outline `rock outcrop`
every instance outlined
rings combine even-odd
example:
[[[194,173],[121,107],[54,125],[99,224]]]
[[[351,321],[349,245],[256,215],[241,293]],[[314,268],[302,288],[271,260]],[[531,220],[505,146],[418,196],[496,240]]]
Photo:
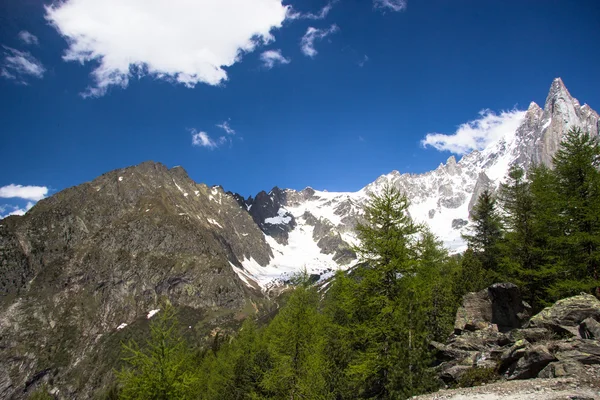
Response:
[[[481,292],[465,294],[462,307],[457,312],[454,333],[445,344],[435,342],[431,344],[437,359],[439,377],[448,385],[457,384],[466,373],[478,368],[485,368],[495,371],[498,379],[516,380],[540,377],[547,378],[573,376],[584,370],[585,365],[600,365],[600,343],[597,338],[600,315],[600,301],[593,296],[584,294],[561,300],[527,320],[529,306],[522,301],[517,287],[511,283],[494,284]]]

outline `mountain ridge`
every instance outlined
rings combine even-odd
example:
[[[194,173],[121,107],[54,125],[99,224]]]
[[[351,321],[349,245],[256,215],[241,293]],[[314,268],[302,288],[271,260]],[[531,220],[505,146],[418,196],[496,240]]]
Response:
[[[596,136],[600,127],[598,113],[574,99],[559,78],[552,83],[543,109],[533,102],[523,114],[518,128],[479,151],[468,153],[458,160],[452,155],[435,169],[418,175],[391,171],[356,192],[327,192],[308,187],[299,191],[277,188],[246,198],[221,188],[194,182],[182,167],[168,168],[161,163],[149,162],[105,173],[91,181],[64,190],[38,202],[26,215],[6,217],[0,223],[0,397],[24,398],[37,385],[50,382],[67,398],[91,398],[110,381],[110,372],[119,359],[112,347],[146,329],[148,316],[166,298],[182,310],[189,333],[197,338],[211,337],[215,330],[253,314],[268,313],[276,304],[277,293],[290,276],[303,269],[322,278],[332,275],[337,269],[348,269],[357,261],[352,246],[358,243],[354,227],[362,220],[363,208],[370,194],[377,193],[388,183],[405,192],[412,203],[408,212],[418,222],[426,222],[447,247],[456,252],[464,248],[461,232],[468,227],[468,214],[481,190],[497,188],[513,162],[527,168],[533,163],[548,163],[565,133],[571,126],[579,126]],[[90,372],[81,377],[79,370]]]

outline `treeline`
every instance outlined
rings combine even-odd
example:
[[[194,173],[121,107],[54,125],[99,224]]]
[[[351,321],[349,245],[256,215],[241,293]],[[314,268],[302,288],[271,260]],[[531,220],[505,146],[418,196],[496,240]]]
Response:
[[[441,243],[425,226],[414,223],[407,212],[409,203],[406,197],[393,187],[386,187],[381,193],[373,195],[365,210],[365,223],[356,227],[361,244],[356,250],[360,263],[350,271],[337,273],[327,284],[313,286],[305,274],[296,277],[293,291],[277,315],[265,327],[248,318],[234,338],[214,341],[213,347],[192,354],[182,336],[172,307],[166,306],[152,323],[151,339],[142,348],[131,342],[124,347],[127,366],[117,373],[118,383],[107,397],[129,399],[332,399],[401,399],[437,389],[438,383],[432,368],[432,358],[428,344],[431,340],[444,341],[452,331],[456,310],[465,292],[479,290],[496,281],[511,281],[520,285],[527,299],[536,310],[558,298],[583,291],[592,292],[598,288],[598,246],[600,239],[600,147],[595,139],[576,129],[567,134],[551,169],[541,166],[534,167],[527,173],[515,167],[496,195],[484,191],[472,211],[473,230],[465,237],[469,246],[464,255],[450,256]]]

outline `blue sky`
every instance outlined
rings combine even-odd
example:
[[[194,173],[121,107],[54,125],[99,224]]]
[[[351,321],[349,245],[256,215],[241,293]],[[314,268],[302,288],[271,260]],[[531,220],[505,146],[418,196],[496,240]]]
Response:
[[[295,0],[207,0],[203,1],[67,0],[59,3],[26,0],[0,3],[0,136],[0,216],[57,191],[90,180],[107,171],[151,160],[184,167],[195,181],[218,185],[246,196],[277,186],[301,189],[307,186],[334,191],[355,191],[391,170],[416,173],[433,169],[452,154],[420,143],[428,133],[454,134],[463,123],[493,117],[500,125],[514,116],[513,109],[525,110],[532,100],[542,106],[553,78],[561,76],[573,96],[599,111],[600,92],[598,40],[600,36],[600,2],[560,0],[451,1],[447,0]],[[486,108],[495,114],[479,114]]]

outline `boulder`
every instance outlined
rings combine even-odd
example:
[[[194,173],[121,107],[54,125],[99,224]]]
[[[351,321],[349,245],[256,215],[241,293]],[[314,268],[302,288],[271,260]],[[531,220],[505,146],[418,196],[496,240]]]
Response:
[[[556,357],[552,354],[546,346],[539,344],[529,346],[524,349],[524,354],[514,365],[509,368],[508,375],[508,380],[517,379],[528,379],[536,377],[540,371],[541,371],[551,362],[556,361]]]
[[[596,320],[600,320],[600,300],[593,296],[588,294],[583,294],[571,297],[557,301],[554,305],[546,308],[539,313],[532,317],[527,325],[528,328],[546,328],[556,333],[568,336],[579,336],[579,330],[578,326],[586,319],[591,318]]]
[[[516,328],[520,328],[529,316],[529,311],[530,307],[522,300],[520,292],[517,286],[511,283],[497,283],[479,292],[469,293],[464,296],[462,306],[458,309],[455,322],[455,333],[459,334],[465,331],[474,331],[489,328],[495,325],[500,332],[506,332]]]
[[[497,324],[500,332],[505,332],[516,328],[520,328],[523,324],[530,316],[530,306],[522,300],[521,294],[517,286],[511,283],[498,283],[491,285],[488,289],[488,294],[491,300],[492,306],[492,323]]]
[[[538,378],[551,378],[572,377],[576,377],[580,376],[585,373],[584,365],[576,361],[566,360],[568,361],[560,361],[552,362],[545,367],[538,375]]]
[[[469,370],[472,369],[472,366],[464,365],[453,365],[443,369],[439,376],[442,381],[447,384],[452,384],[458,382],[461,377]]]
[[[596,340],[586,339],[568,339],[570,340],[554,341],[548,345],[550,350],[556,357],[559,361],[576,361],[585,364],[600,364],[600,342]]]
[[[514,343],[511,347],[507,349],[501,354],[500,359],[500,371],[503,372],[507,370],[508,368],[525,355],[526,349],[530,344],[527,340],[521,339]]]
[[[524,339],[531,343],[533,343],[545,340],[550,339],[552,334],[548,329],[544,328],[530,328],[528,329],[515,329],[509,332],[507,336],[511,342],[515,342],[519,340]]]
[[[590,317],[588,317],[580,324],[579,329],[579,333],[582,338],[587,339],[593,339],[600,340],[600,323],[594,319]]]
[[[472,331],[486,328],[491,324],[492,316],[492,311],[491,302],[486,289],[478,292],[464,294],[462,306],[457,311],[455,322],[455,333],[459,334],[463,331]]]

